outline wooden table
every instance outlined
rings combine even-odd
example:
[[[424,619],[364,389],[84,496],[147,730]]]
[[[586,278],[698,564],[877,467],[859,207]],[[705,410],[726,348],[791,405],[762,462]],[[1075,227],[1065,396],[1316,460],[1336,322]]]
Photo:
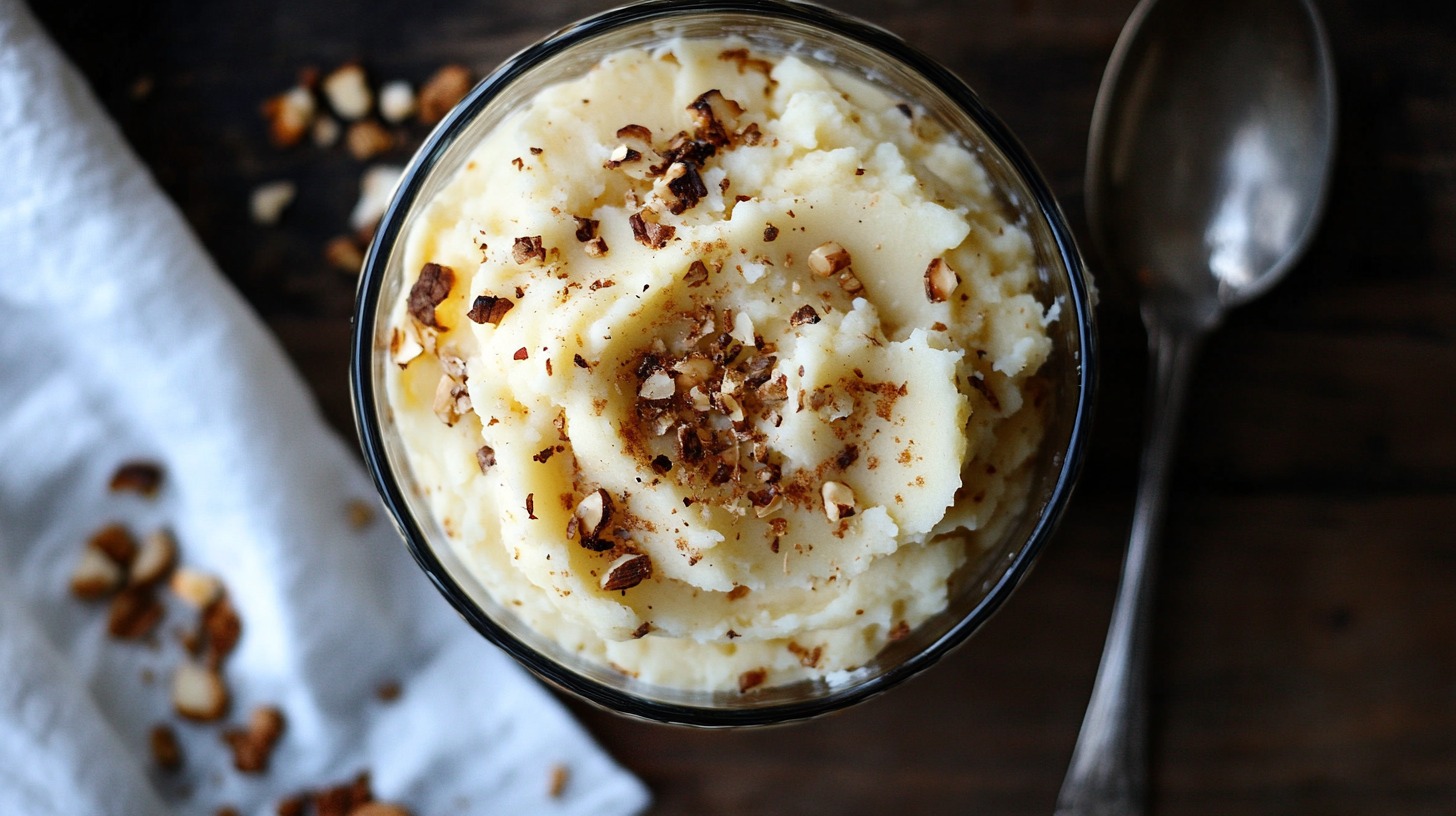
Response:
[[[1267,298],[1234,314],[1208,346],[1195,384],[1168,517],[1151,672],[1154,805],[1159,814],[1456,814],[1456,283],[1456,12],[1450,3],[1321,1],[1336,53],[1342,108],[1339,165],[1324,227],[1304,262]],[[362,58],[376,77],[421,80],[447,60],[484,70],[556,27],[599,8],[598,3],[455,0],[387,4],[363,0],[130,4],[93,1],[34,5],[224,269],[279,336],[341,434],[352,435],[344,364],[354,279],[324,266],[319,248],[344,226],[362,167],[340,150],[275,150],[266,143],[257,103],[289,85],[299,68]],[[592,732],[655,790],[656,813],[737,814],[866,813],[1049,814],[1080,723],[1105,632],[1130,512],[1145,366],[1143,333],[1126,289],[1104,278],[1102,387],[1091,460],[1064,525],[1024,587],[982,633],[921,679],[856,709],[799,727],[713,734],[631,722],[574,704]],[[895,31],[961,73],[1024,139],[1081,235],[1085,132],[1102,67],[1134,0],[843,1],[835,4]],[[300,197],[276,227],[255,226],[246,214],[249,190],[278,177],[297,181]]]

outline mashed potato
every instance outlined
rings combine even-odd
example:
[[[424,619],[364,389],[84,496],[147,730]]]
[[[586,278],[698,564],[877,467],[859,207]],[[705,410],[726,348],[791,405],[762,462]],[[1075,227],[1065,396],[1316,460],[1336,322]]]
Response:
[[[651,683],[682,688],[739,691],[852,671],[947,605],[950,577],[980,553],[977,543],[1024,504],[1025,475],[1041,437],[1037,372],[1052,348],[1045,327],[1054,317],[1030,293],[1035,277],[1030,238],[1009,221],[976,157],[908,106],[864,81],[793,56],[754,53],[731,41],[674,41],[656,50],[617,52],[579,79],[548,88],[488,134],[459,173],[423,208],[405,239],[410,288],[395,308],[389,398],[414,476],[459,557],[500,603],[563,647]]]

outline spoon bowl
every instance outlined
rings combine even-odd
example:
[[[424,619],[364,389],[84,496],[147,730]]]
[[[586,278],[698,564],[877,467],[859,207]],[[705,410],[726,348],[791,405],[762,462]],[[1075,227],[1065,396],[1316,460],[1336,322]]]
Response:
[[[1263,293],[1289,269],[1305,248],[1321,213],[1334,150],[1335,92],[1330,54],[1319,18],[1306,0],[1159,0],[1140,2],[1111,58],[1093,114],[1086,183],[1088,216],[1095,246],[1110,269],[1136,275],[1147,305],[1163,317],[1212,327],[1224,310]]]
[[[1293,266],[1313,234],[1322,209],[1332,165],[1336,109],[1333,70],[1323,28],[1310,0],[1141,0],[1113,51],[1094,109],[1087,170],[1087,208],[1094,241],[1110,271],[1136,280],[1154,366],[1138,492],[1122,575],[1097,678],[1057,806],[1057,816],[1141,816],[1146,798],[1146,667],[1156,535],[1161,521],[1177,431],[1193,360],[1204,336],[1218,324],[1227,309],[1263,293]]]

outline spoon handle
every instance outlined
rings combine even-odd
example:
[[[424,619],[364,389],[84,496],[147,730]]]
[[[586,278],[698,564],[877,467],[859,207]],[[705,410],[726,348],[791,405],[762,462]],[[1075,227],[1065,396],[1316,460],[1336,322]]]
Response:
[[[1150,424],[1145,438],[1133,522],[1108,634],[1091,697],[1056,806],[1056,816],[1142,816],[1146,798],[1146,672],[1152,588],[1156,558],[1155,537],[1161,523],[1178,428],[1193,362],[1205,332],[1183,326],[1172,327],[1148,321],[1150,352],[1154,364],[1148,397]]]

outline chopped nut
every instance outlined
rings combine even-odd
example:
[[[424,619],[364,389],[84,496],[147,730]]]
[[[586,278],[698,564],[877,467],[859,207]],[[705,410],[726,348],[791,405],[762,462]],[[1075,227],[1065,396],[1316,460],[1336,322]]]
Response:
[[[121,464],[111,478],[109,484],[109,489],[114,492],[133,492],[149,498],[155,496],[159,491],[163,478],[162,468],[154,462],[142,461],[131,461]]]
[[[144,539],[136,557],[132,563],[128,581],[131,586],[143,586],[155,584],[166,578],[175,566],[177,558],[177,549],[175,540],[169,531],[160,529],[149,535]]]
[[[542,243],[542,235],[535,236],[524,236],[515,238],[512,250],[512,256],[515,263],[524,264],[528,261],[533,259],[540,262],[546,262],[546,252]]]
[[[206,607],[202,612],[201,628],[206,637],[210,665],[219,665],[235,648],[241,637],[242,631],[242,622],[228,597],[223,594]]]
[[[647,400],[660,400],[672,398],[676,391],[676,384],[672,377],[664,371],[659,370],[646,378],[639,392],[641,398]]]
[[[360,774],[352,781],[321,790],[313,794],[314,816],[358,816],[369,805],[374,803],[374,797],[371,789],[369,775],[367,771]],[[382,816],[376,811],[374,816]]]
[[[805,304],[793,313],[790,317],[790,325],[795,327],[805,325],[817,324],[821,319],[816,310],[810,304]]]
[[[629,222],[636,240],[644,245],[654,249],[661,249],[675,235],[675,227],[645,220],[642,213],[638,212],[629,217]]]
[[[366,161],[390,150],[395,146],[394,136],[380,124],[371,120],[361,120],[351,124],[345,134],[345,146],[352,157],[360,161]]]
[[[272,225],[278,222],[282,213],[294,199],[297,191],[295,186],[291,181],[281,180],[260,185],[252,191],[250,202],[250,213],[254,222],[261,225]]]
[[[259,773],[265,771],[274,748],[283,731],[285,723],[282,712],[274,706],[265,706],[255,709],[251,716],[247,729],[230,729],[222,734],[222,740],[232,748],[235,769],[245,773]]]
[[[766,403],[777,403],[787,400],[788,390],[786,375],[781,374],[776,378],[768,382],[759,388],[758,393],[760,400]]]
[[[403,806],[397,804],[381,802],[367,802],[356,807],[348,812],[347,816],[411,816],[411,812]],[[322,811],[319,816],[323,816]]]
[[[642,157],[642,153],[624,143],[619,145],[612,150],[605,165],[609,169],[617,169],[623,165],[640,161]]]
[[[705,283],[709,277],[709,272],[705,264],[700,260],[695,260],[690,265],[688,271],[684,277],[684,283],[691,288],[695,288]]]
[[[837,456],[835,462],[836,467],[843,470],[851,466],[858,459],[859,453],[858,445],[850,444],[845,447]]]
[[[652,562],[650,556],[644,553],[625,554],[613,561],[606,571],[600,586],[605,591],[623,591],[633,588],[652,575]]]
[[[746,692],[763,684],[767,677],[767,673],[765,669],[760,668],[743,672],[739,678],[739,687],[740,693]]]
[[[759,518],[765,518],[777,512],[784,504],[783,497],[775,487],[771,485],[759,491],[750,491],[748,495],[750,502],[755,506],[755,515]]]
[[[684,462],[695,463],[702,460],[704,456],[704,451],[701,440],[698,435],[696,430],[686,425],[678,425],[676,434],[680,457]]]
[[[375,510],[373,504],[361,499],[352,499],[347,502],[346,507],[347,520],[351,528],[355,530],[363,530],[372,524],[375,517]]]
[[[220,719],[226,712],[229,700],[228,691],[221,677],[215,669],[190,662],[183,662],[173,676],[171,695],[174,709],[178,715],[190,720],[205,722]]]
[[[373,95],[362,66],[355,62],[349,62],[335,69],[322,80],[321,89],[330,106],[339,117],[347,121],[357,120],[367,115],[373,107]]]
[[[312,92],[305,87],[294,87],[265,101],[261,107],[262,116],[267,120],[270,141],[277,147],[286,148],[298,144],[308,132],[316,112],[316,103]]]
[[[122,567],[128,567],[135,557],[138,547],[131,533],[121,524],[109,524],[94,532],[88,540],[87,545],[105,555]]]
[[[165,724],[157,724],[152,730],[150,736],[150,746],[153,759],[160,768],[171,772],[181,767],[183,760],[181,748],[175,733],[171,727]]]
[[[580,524],[581,538],[583,545],[598,541],[601,534],[612,517],[614,506],[609,493],[604,489],[599,488],[585,496],[577,505],[575,515]]]
[[[686,386],[690,388],[705,382],[711,377],[715,370],[715,366],[711,360],[700,354],[694,354],[672,365],[672,370],[677,372],[679,386]]]
[[[763,238],[764,242],[774,242],[780,233],[779,228],[772,224],[767,224],[763,232]]]
[[[843,290],[851,294],[857,293],[863,289],[863,283],[849,270],[845,270],[839,274],[838,279],[840,285]]]
[[[452,268],[434,263],[425,263],[422,268],[419,275],[408,296],[408,311],[420,324],[439,329],[445,329],[437,321],[435,308],[448,297],[455,281],[455,275]]]
[[[925,290],[927,298],[933,303],[944,302],[951,295],[960,283],[959,275],[946,264],[942,258],[936,258],[929,263],[925,272]]]
[[[593,219],[575,216],[576,230],[575,235],[578,241],[585,243],[598,236],[599,221]]]
[[[632,139],[646,146],[650,146],[653,138],[651,130],[643,125],[635,124],[628,124],[617,130],[616,137],[624,139]]]
[[[665,455],[657,455],[651,462],[652,469],[659,474],[665,474],[671,471],[672,465],[671,459]]]
[[[745,413],[741,405],[737,399],[730,394],[726,393],[720,393],[718,397],[722,410],[732,422],[739,423],[745,421]]]
[[[222,595],[222,585],[219,579],[212,575],[186,567],[180,567],[173,572],[169,585],[172,592],[182,600],[197,609],[205,609],[214,603]]]
[[[476,453],[476,458],[479,469],[482,474],[487,473],[496,463],[494,449],[487,445],[478,449]]]
[[[379,106],[380,114],[384,120],[394,124],[402,123],[415,112],[415,95],[409,83],[402,80],[394,80],[382,86],[379,95]]]
[[[478,324],[485,324],[498,325],[503,317],[514,307],[514,302],[506,298],[487,295],[480,295],[475,298],[471,310],[466,314],[469,319]]]
[[[608,246],[602,237],[594,237],[585,243],[584,250],[589,257],[599,258],[608,253]]]
[[[472,77],[469,69],[457,64],[443,66],[421,87],[418,97],[419,119],[426,124],[433,124],[443,119],[448,112],[468,94],[472,84]]]
[[[364,261],[364,254],[357,241],[352,236],[342,235],[331,239],[325,244],[323,255],[326,263],[332,268],[349,273],[359,273]]]
[[[659,193],[669,206],[669,211],[674,214],[679,214],[697,205],[702,198],[707,195],[708,191],[695,164],[688,162],[676,162],[670,165],[659,183],[661,187],[654,189],[664,191]]]
[[[559,764],[552,766],[550,779],[548,787],[548,795],[554,799],[560,798],[564,793],[569,780],[569,772],[566,766]]]
[[[855,498],[851,488],[841,483],[833,481],[827,481],[822,484],[821,493],[827,518],[832,523],[855,515]]]
[[[391,165],[377,165],[369,168],[361,175],[360,195],[350,216],[350,226],[358,232],[371,234],[388,207],[395,187],[402,175],[402,168]]]
[[[730,144],[732,133],[738,128],[738,120],[745,110],[736,102],[723,96],[719,90],[713,89],[702,94],[689,104],[688,108],[694,120],[696,138],[718,147]]]
[[[153,631],[164,615],[164,608],[157,600],[154,593],[144,587],[125,589],[113,598],[109,612],[107,628],[110,635],[116,639],[133,640],[140,639]]]
[[[315,146],[321,148],[328,148],[337,143],[342,133],[342,128],[337,120],[328,116],[319,116],[315,121],[312,128],[312,140]]]
[[[433,410],[438,419],[451,428],[464,416],[472,411],[472,404],[466,383],[446,373],[442,373],[434,395]]]
[[[812,272],[821,277],[828,277],[847,268],[851,265],[851,257],[849,252],[836,242],[831,241],[820,245],[810,253],[807,262]]]
[[[83,549],[81,557],[73,571],[70,581],[71,592],[80,599],[93,600],[105,597],[119,588],[123,579],[123,570],[114,560],[97,549],[89,546]]]

